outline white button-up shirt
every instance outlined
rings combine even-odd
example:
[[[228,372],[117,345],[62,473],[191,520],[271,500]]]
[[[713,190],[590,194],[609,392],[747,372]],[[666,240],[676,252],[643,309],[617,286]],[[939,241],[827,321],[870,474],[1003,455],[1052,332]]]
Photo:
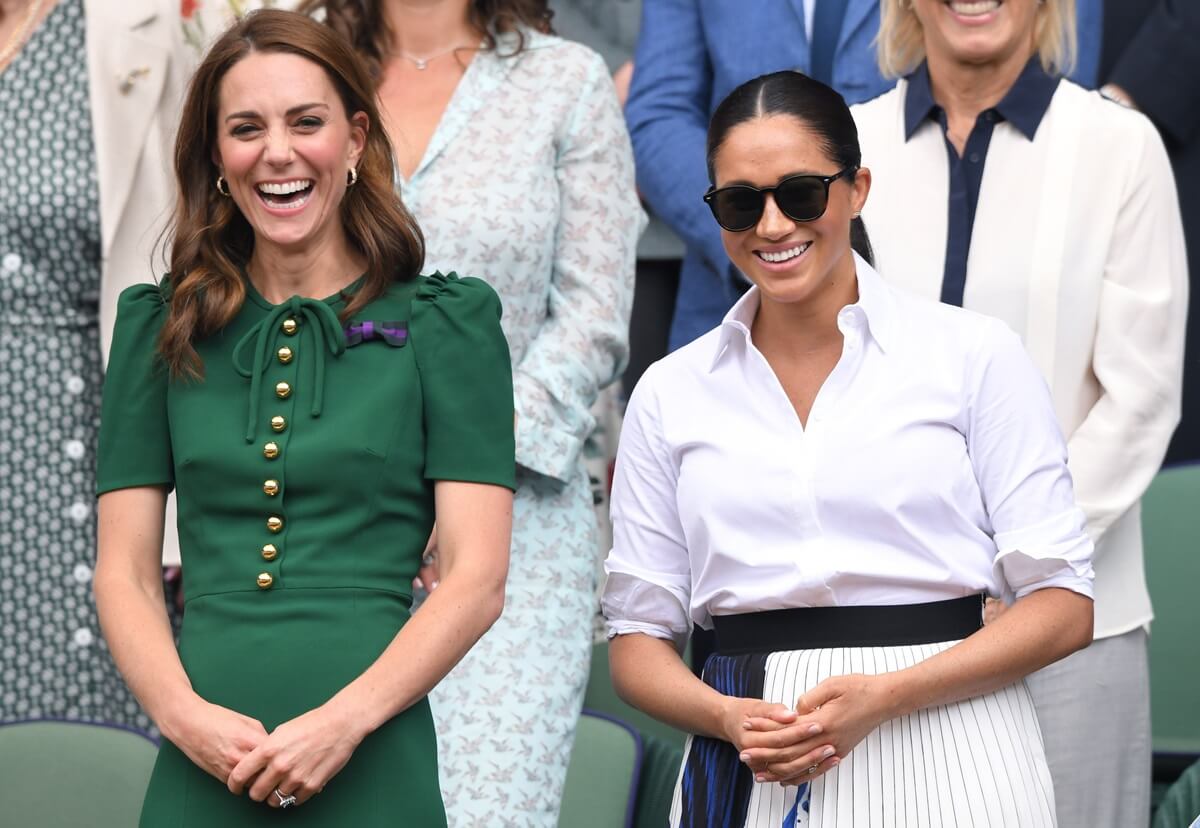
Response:
[[[857,259],[859,301],[838,313],[844,352],[816,397],[805,428],[750,333],[760,298],[753,288],[733,307],[720,327],[649,368],[632,395],[620,441],[612,501],[614,536],[603,603],[610,636],[638,632],[682,642],[694,623],[710,628],[712,616],[794,607],[923,603],[983,592],[1018,597],[1044,587],[1061,587],[1091,596],[1091,544],[1074,501],[1063,441],[1045,384],[1015,335],[1002,322],[906,294],[889,286],[861,259]]]

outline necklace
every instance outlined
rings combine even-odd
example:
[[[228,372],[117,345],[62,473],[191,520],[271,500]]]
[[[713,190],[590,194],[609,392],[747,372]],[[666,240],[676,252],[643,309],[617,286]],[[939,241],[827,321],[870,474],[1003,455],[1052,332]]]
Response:
[[[35,20],[43,7],[45,0],[31,0],[24,19],[0,51],[0,68],[5,66],[24,42]]]
[[[389,50],[388,54],[398,57],[413,63],[417,69],[422,71],[426,70],[430,62],[460,49],[469,47],[456,44],[453,46],[425,57],[417,57],[401,50]]]

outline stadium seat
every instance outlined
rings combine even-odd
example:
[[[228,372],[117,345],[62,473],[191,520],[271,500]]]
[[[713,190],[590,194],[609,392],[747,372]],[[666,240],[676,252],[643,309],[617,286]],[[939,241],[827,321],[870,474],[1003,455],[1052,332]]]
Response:
[[[1195,598],[1200,579],[1200,464],[1187,464],[1164,469],[1155,479],[1142,501],[1146,568],[1155,615],[1149,643],[1150,655],[1153,746],[1158,776],[1165,764],[1174,765],[1177,773],[1200,756],[1200,706],[1197,702],[1200,679],[1200,660],[1197,656],[1197,634],[1200,629],[1200,602]]]
[[[77,828],[81,826],[136,826],[157,751],[155,743],[140,733],[113,726],[63,721],[33,721],[0,724],[0,824],[44,828]]]
[[[641,739],[635,730],[627,724],[611,717],[585,710],[580,719],[568,769],[559,821],[562,828],[632,828],[642,753]]]

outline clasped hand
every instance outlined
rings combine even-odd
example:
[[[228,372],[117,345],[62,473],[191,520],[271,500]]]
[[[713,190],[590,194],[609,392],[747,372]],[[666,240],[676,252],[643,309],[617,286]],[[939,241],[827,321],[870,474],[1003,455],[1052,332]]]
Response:
[[[197,699],[181,718],[182,726],[171,734],[173,742],[199,767],[224,783],[233,794],[240,795],[247,790],[251,799],[279,808],[279,799],[271,795],[276,788],[286,795],[295,795],[298,806],[320,791],[329,780],[344,767],[364,736],[352,716],[329,703],[282,724],[269,734],[261,722],[221,706]]]
[[[813,780],[834,767],[871,731],[888,719],[889,694],[881,676],[855,675],[830,677],[800,697],[794,710],[783,705],[751,700],[737,707],[734,713],[735,723],[730,740],[739,750],[739,757],[754,773],[757,782],[796,785]]]

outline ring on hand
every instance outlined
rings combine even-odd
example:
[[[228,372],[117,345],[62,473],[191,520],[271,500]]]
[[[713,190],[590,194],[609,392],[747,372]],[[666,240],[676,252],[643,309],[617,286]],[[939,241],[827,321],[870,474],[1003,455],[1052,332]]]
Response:
[[[805,772],[809,775],[814,775],[819,767],[819,763],[811,766],[807,768]]]
[[[433,565],[436,559],[436,553],[432,551],[425,552],[421,559],[422,566],[429,566]]]
[[[281,808],[287,808],[297,804],[297,798],[293,795],[285,795],[277,788],[272,791],[279,801],[277,805]]]

